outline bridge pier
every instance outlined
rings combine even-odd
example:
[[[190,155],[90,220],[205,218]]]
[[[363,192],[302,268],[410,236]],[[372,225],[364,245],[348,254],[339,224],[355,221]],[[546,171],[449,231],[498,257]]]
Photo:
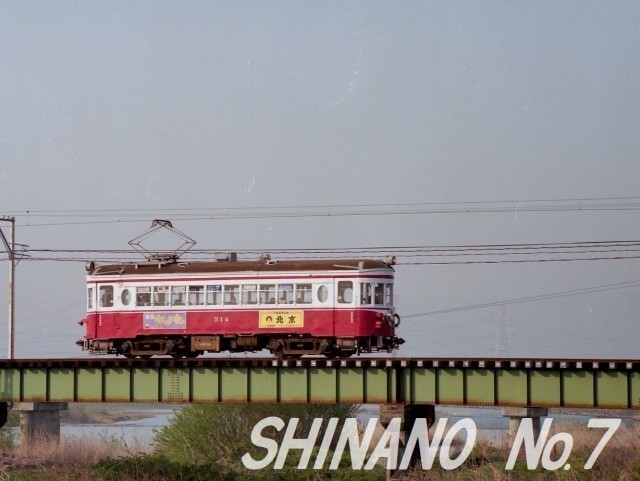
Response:
[[[424,405],[412,404],[408,405],[400,404],[385,404],[380,406],[380,414],[379,421],[386,429],[393,418],[401,418],[400,437],[400,444],[398,452],[397,466],[403,457],[408,436],[413,428],[416,419],[421,418],[426,418],[428,427],[432,426],[435,421],[435,405]],[[399,479],[406,471],[397,469],[395,470],[387,470],[387,481],[394,479]],[[413,468],[417,465],[419,458],[419,453],[416,448],[410,458],[409,469]]]
[[[520,426],[520,424],[523,418],[531,418],[532,420],[534,439],[537,440],[540,433],[540,418],[548,416],[548,408],[540,407],[504,407],[502,410],[504,416],[509,418],[509,426],[508,443],[510,447],[512,447],[513,441]]]
[[[20,442],[21,446],[27,446],[43,440],[58,442],[60,438],[60,411],[68,409],[68,404],[61,402],[24,402],[22,403],[14,403],[13,409],[20,414],[20,423],[21,433]]]
[[[0,428],[3,427],[6,423],[8,419],[8,415],[11,408],[10,404],[6,402],[0,402]]]

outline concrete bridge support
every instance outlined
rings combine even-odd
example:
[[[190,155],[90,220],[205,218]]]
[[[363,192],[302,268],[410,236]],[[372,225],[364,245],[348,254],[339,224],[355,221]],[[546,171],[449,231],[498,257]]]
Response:
[[[68,403],[44,402],[35,402],[31,403],[14,403],[13,409],[20,414],[20,419],[21,435],[20,442],[21,446],[26,446],[41,441],[58,442],[60,438],[60,411],[68,408]]]
[[[380,422],[386,429],[393,418],[401,418],[400,445],[398,455],[398,465],[403,457],[408,436],[413,428],[416,419],[421,418],[426,418],[428,427],[432,426],[435,421],[435,405],[421,405],[415,404],[411,405],[397,404],[380,405]],[[387,481],[401,478],[405,471],[397,469],[398,470],[387,470]],[[409,466],[409,470],[417,465],[419,458],[419,453],[417,447],[412,454]]]
[[[533,427],[534,439],[538,439],[540,432],[540,418],[548,416],[548,408],[538,407],[505,407],[502,409],[504,417],[509,417],[509,430],[508,441],[510,448],[513,444],[513,441],[520,426],[520,424],[523,418],[531,418]]]
[[[4,426],[6,424],[8,417],[9,412],[11,408],[9,403],[5,402],[0,402],[0,428]]]

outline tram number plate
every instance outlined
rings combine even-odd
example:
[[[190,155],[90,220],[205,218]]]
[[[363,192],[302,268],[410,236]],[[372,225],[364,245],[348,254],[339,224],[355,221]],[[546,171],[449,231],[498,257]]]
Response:
[[[259,311],[259,328],[296,328],[303,327],[304,323],[304,311]]]

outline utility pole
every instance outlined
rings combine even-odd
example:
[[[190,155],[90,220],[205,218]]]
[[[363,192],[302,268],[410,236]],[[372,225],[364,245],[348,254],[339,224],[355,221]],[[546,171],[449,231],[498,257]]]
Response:
[[[16,262],[15,257],[15,218],[10,216],[0,215],[0,221],[10,222],[10,240],[8,241],[0,227],[0,237],[6,249],[10,263],[9,286],[9,312],[8,345],[8,359],[14,359],[14,321],[15,309],[14,305],[15,297],[14,279]]]

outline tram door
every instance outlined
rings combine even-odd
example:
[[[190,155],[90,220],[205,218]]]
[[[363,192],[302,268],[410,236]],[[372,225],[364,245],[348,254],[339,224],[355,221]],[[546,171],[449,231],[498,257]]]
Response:
[[[88,284],[87,289],[87,318],[88,322],[87,327],[87,332],[86,334],[88,338],[95,338],[97,335],[97,315],[96,308],[98,304],[97,284]]]
[[[354,307],[354,285],[352,280],[336,280],[335,289],[336,296],[335,303],[335,335],[342,337],[351,337],[356,336],[356,323]]]

